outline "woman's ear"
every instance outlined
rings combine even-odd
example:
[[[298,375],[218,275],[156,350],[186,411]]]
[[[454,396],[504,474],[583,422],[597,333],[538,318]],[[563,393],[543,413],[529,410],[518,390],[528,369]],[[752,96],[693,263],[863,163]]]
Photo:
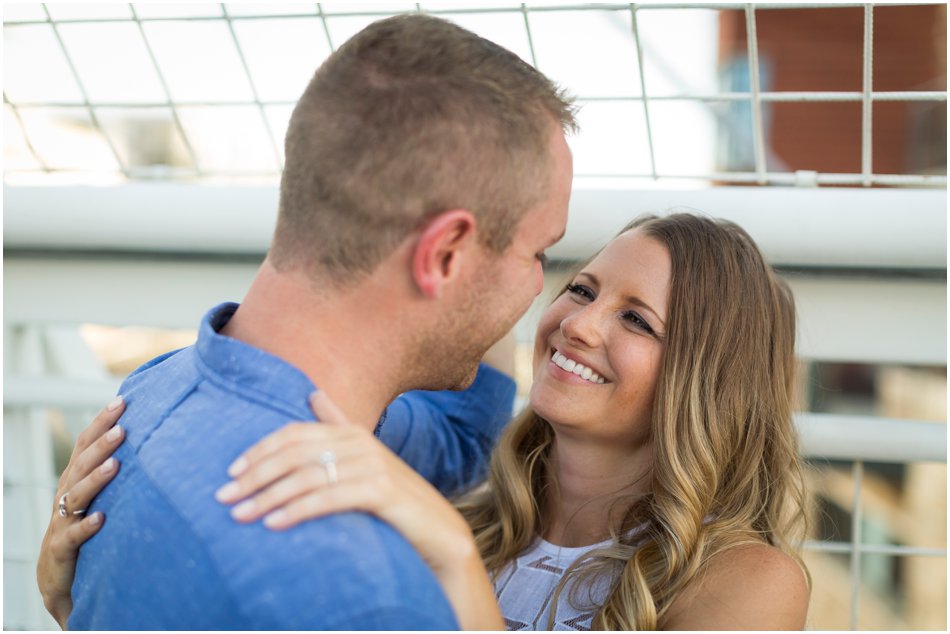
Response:
[[[442,296],[445,286],[458,276],[465,248],[475,239],[477,225],[473,214],[467,210],[459,209],[442,212],[423,227],[415,246],[412,256],[412,275],[415,283],[423,295],[428,298],[438,298]]]

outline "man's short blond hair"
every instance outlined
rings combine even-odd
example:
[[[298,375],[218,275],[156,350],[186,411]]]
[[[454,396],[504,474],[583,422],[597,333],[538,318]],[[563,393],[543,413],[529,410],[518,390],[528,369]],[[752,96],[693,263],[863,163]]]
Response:
[[[442,211],[465,208],[475,215],[481,242],[498,253],[507,249],[521,215],[544,199],[550,183],[552,129],[573,130],[576,124],[571,103],[551,81],[511,52],[448,21],[422,14],[407,14],[375,22],[349,40],[318,69],[292,114],[285,142],[286,163],[281,182],[280,207],[271,258],[277,268],[301,268],[340,281],[371,272],[411,232]]]

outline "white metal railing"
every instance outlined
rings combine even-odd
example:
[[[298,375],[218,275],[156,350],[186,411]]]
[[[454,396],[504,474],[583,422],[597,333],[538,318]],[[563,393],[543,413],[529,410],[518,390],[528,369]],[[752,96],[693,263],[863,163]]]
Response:
[[[803,549],[818,552],[845,554],[850,556],[850,566],[849,577],[851,585],[849,619],[849,629],[856,630],[858,624],[862,567],[862,554],[875,554],[897,556],[947,557],[947,548],[932,548],[897,545],[867,544],[863,543],[862,526],[865,515],[862,500],[862,495],[864,476],[864,460],[853,460],[851,476],[853,481],[852,502],[850,510],[851,520],[851,533],[849,542],[830,541],[822,542],[809,540],[802,545]],[[886,462],[904,463],[912,461],[898,460],[899,452],[894,452]],[[897,429],[891,429],[883,436],[892,438],[900,435]],[[946,428],[943,426],[943,454],[945,463],[946,449]],[[884,445],[873,447],[872,453],[884,455]],[[920,447],[912,449],[911,453],[920,453]],[[861,425],[856,420],[855,431]],[[865,443],[867,447],[877,443]],[[843,453],[837,450],[836,454]]]
[[[909,463],[924,462],[947,462],[947,425],[927,422],[862,416],[810,413],[798,413],[795,418],[800,440],[801,453],[804,457],[865,462]],[[3,399],[5,407],[23,407],[100,408],[114,396],[120,383],[120,379],[80,380],[70,378],[17,376],[6,373],[3,380]],[[525,406],[523,400],[517,405]]]
[[[922,462],[946,462],[947,450],[947,425],[924,422],[860,416],[804,413],[796,417],[800,438],[802,454],[806,457],[871,462],[905,463]]]
[[[4,562],[27,573],[15,582],[34,589],[33,568],[42,530],[47,520],[56,479],[52,466],[52,439],[42,412],[49,408],[61,409],[89,417],[115,394],[118,379],[79,381],[61,378],[14,376],[4,376],[4,410],[8,417],[4,424],[5,444],[9,450],[11,442],[18,446],[14,450],[35,457],[29,461],[8,460],[4,475],[6,499],[5,514],[14,513],[33,534],[27,543],[5,548]],[[864,515],[861,497],[865,461],[904,463],[929,462],[946,462],[947,430],[945,425],[914,421],[820,414],[799,414],[796,419],[801,439],[802,452],[805,457],[853,461],[852,533],[848,542],[807,542],[802,546],[808,551],[850,554],[851,603],[850,612],[851,629],[856,629],[861,581],[861,556],[868,553],[903,556],[947,557],[946,549],[862,543],[861,526]],[[8,612],[20,613],[22,621],[4,622],[5,627],[50,627],[37,592],[27,593],[25,610],[8,605]],[[14,505],[26,504],[25,508],[10,508],[11,498]],[[12,461],[15,471],[9,470]]]
[[[793,173],[767,171],[763,104],[779,102],[816,102],[839,101],[860,102],[862,106],[860,173],[850,174],[816,173],[810,180],[816,185],[833,185],[947,187],[946,174],[876,174],[872,166],[873,103],[881,101],[947,102],[947,92],[934,90],[875,92],[872,86],[874,3],[843,2],[839,3],[648,3],[627,3],[526,4],[505,6],[459,8],[416,5],[417,10],[447,17],[464,14],[519,13],[524,16],[525,33],[533,64],[537,66],[529,15],[549,12],[581,12],[594,11],[630,15],[639,71],[641,94],[628,96],[578,95],[578,101],[642,101],[650,168],[649,172],[623,174],[625,178],[702,180],[733,184],[798,184],[801,178]],[[264,100],[258,93],[242,47],[232,27],[235,22],[254,20],[282,20],[308,18],[320,21],[331,50],[335,47],[326,18],[359,16],[382,17],[395,12],[382,10],[327,11],[318,2],[311,11],[289,12],[284,14],[234,15],[223,5],[218,16],[145,17],[138,14],[133,3],[128,18],[53,18],[44,4],[45,19],[10,22],[9,26],[45,24],[51,27],[82,96],[81,103],[11,101],[4,91],[4,102],[10,109],[39,168],[17,170],[49,173],[75,171],[46,165],[30,141],[29,134],[18,113],[19,108],[41,106],[83,109],[88,113],[93,127],[105,140],[123,175],[130,178],[154,178],[157,172],[151,167],[139,168],[126,164],[97,119],[96,107],[144,108],[165,107],[170,109],[172,121],[194,165],[188,172],[203,176],[223,176],[230,172],[203,169],[178,115],[178,107],[200,105],[252,105],[259,111],[278,169],[283,169],[279,145],[280,131],[274,130],[265,112],[266,106],[293,105],[294,101]],[[646,11],[677,9],[739,10],[744,12],[746,20],[748,59],[751,76],[751,91],[665,96],[647,94],[643,65],[644,55],[636,14]],[[823,91],[768,92],[762,89],[759,72],[760,64],[756,26],[756,12],[783,9],[850,8],[863,8],[862,90],[857,92]],[[650,102],[670,100],[712,102],[749,101],[752,109],[754,172],[733,171],[688,175],[659,173],[656,166],[653,126],[650,115]],[[252,95],[250,100],[207,103],[173,99],[158,60],[142,27],[145,22],[222,22],[229,30]],[[123,22],[135,24],[164,92],[165,100],[138,103],[93,102],[88,98],[68,47],[59,34],[58,24]],[[274,171],[242,172],[245,177],[276,175]],[[587,176],[615,178],[614,174],[583,173]],[[903,5],[925,5],[929,2],[908,2]]]
[[[947,549],[895,545],[863,544],[862,527],[864,516],[862,497],[865,462],[884,462],[904,464],[923,462],[946,462],[947,450],[947,426],[942,424],[891,419],[822,414],[800,414],[796,421],[799,430],[802,454],[810,458],[852,461],[853,492],[850,511],[852,531],[849,542],[829,542],[807,541],[802,545],[805,550],[850,555],[850,574],[851,588],[849,621],[851,630],[857,629],[861,580],[861,557],[865,554],[878,554],[896,556],[947,557]]]

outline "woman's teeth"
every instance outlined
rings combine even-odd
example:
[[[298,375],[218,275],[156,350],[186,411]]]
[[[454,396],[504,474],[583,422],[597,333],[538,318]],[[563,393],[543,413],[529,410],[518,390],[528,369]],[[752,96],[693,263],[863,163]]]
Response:
[[[555,350],[552,360],[557,366],[582,378],[593,383],[602,384],[606,381],[591,369],[566,357],[558,351]]]

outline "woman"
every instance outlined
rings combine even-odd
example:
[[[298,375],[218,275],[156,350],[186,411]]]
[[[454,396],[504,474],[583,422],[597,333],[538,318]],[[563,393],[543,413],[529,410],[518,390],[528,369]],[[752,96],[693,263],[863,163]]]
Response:
[[[496,605],[476,605],[453,589],[454,577],[484,575],[484,570],[459,569],[457,553],[474,540],[493,582],[505,625],[512,629],[800,629],[805,625],[809,580],[793,545],[804,535],[804,499],[802,470],[792,418],[795,321],[793,300],[787,286],[775,276],[748,235],[736,225],[688,214],[638,218],[580,270],[542,317],[536,337],[530,407],[508,426],[493,455],[487,484],[454,501],[456,511],[375,440],[348,425],[324,398],[317,403],[319,417],[336,425],[292,425],[261,441],[231,466],[236,485],[218,495],[239,521],[263,521],[276,530],[344,508],[372,511],[404,533],[436,571],[457,611],[493,613]],[[338,454],[336,482],[313,464],[328,449]],[[66,560],[86,535],[77,524],[72,538],[60,539]]]

